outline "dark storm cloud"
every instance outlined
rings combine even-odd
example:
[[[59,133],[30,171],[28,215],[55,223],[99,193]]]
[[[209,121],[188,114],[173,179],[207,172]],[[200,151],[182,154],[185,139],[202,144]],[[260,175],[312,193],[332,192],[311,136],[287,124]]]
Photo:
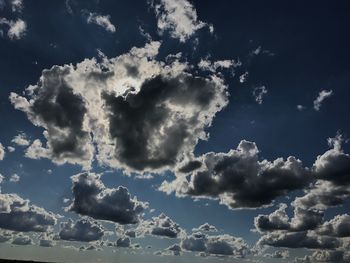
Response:
[[[127,188],[120,186],[117,188],[106,188],[100,179],[100,175],[89,173],[82,173],[71,177],[73,185],[72,189],[74,200],[68,209],[82,215],[86,215],[96,219],[112,221],[121,224],[136,224],[139,220],[140,214],[144,211],[147,206],[147,203],[141,202],[136,199],[131,197]]]
[[[143,221],[138,227],[136,231],[143,235],[151,235],[160,237],[173,238],[178,238],[183,232],[179,225],[175,222],[169,217],[162,213],[158,217],[154,217],[153,216],[151,220],[147,220]]]
[[[158,76],[143,83],[140,92],[136,93],[129,93],[124,97],[113,94],[103,94],[108,112],[110,127],[110,135],[115,139],[117,159],[121,162],[134,169],[140,171],[147,169],[153,170],[168,166],[174,166],[177,162],[180,154],[184,150],[187,145],[196,145],[197,135],[201,132],[200,124],[202,121],[200,117],[201,112],[208,111],[217,94],[212,82],[202,78],[197,78],[187,74],[182,74],[173,78]],[[184,114],[175,116],[172,107],[192,107],[196,110],[191,114],[190,118]],[[169,120],[173,120],[170,124]]]
[[[83,218],[81,219],[80,219],[75,222],[74,221],[70,219],[66,222],[61,223],[61,228],[59,234],[60,239],[64,240],[73,241],[77,241],[88,242],[93,241],[100,240],[104,234],[104,230],[102,226],[96,221],[87,218]]]
[[[214,117],[228,102],[227,87],[221,77],[215,73],[206,74],[206,78],[192,75],[190,65],[186,62],[180,62],[179,56],[170,62],[164,62],[155,60],[161,42],[152,42],[141,48],[132,48],[128,53],[109,59],[102,54],[99,62],[95,59],[87,59],[76,65],[55,66],[48,70],[44,70],[38,84],[27,87],[24,97],[11,92],[10,99],[15,108],[25,112],[33,124],[45,128],[44,134],[47,144],[37,139],[26,149],[26,157],[37,159],[48,158],[59,164],[68,163],[79,164],[86,169],[90,169],[95,156],[99,164],[122,169],[127,173],[134,172],[160,172],[176,167],[177,163],[191,158],[195,147],[199,140],[204,140],[208,138],[205,128],[210,126]]]
[[[194,197],[219,198],[221,202],[232,208],[250,208],[259,207],[270,204],[277,197],[285,195],[290,192],[305,187],[311,179],[310,173],[308,169],[303,167],[302,162],[294,157],[289,157],[285,160],[279,158],[271,162],[265,160],[259,161],[258,154],[258,149],[255,143],[243,140],[241,141],[236,150],[232,150],[227,153],[208,153],[202,156],[203,168],[190,174],[189,179],[180,176],[173,182],[164,182],[159,189],[168,193],[175,191],[178,196],[190,195]]]
[[[25,200],[15,194],[0,194],[0,228],[16,231],[27,232],[31,231],[38,232],[44,232],[48,230],[52,226],[56,224],[56,215],[50,212],[45,211],[44,209],[30,204],[29,200]]]

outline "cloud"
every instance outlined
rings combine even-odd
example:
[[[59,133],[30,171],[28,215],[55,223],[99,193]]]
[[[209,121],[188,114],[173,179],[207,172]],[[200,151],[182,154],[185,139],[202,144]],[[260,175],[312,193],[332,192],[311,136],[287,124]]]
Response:
[[[350,261],[350,255],[349,253],[345,253],[342,251],[338,251],[320,250],[316,250],[313,254],[309,256],[309,255],[305,256],[302,258],[297,258],[292,262],[295,263],[319,263],[323,262],[332,263],[349,263]]]
[[[10,5],[11,3],[12,12],[20,12],[22,11],[24,6],[23,1],[24,0],[11,0]]]
[[[0,161],[2,161],[5,157],[5,153],[6,155],[5,150],[4,146],[0,143]]]
[[[98,25],[102,27],[107,31],[113,33],[116,31],[116,27],[111,23],[109,15],[101,15],[94,13],[89,13],[88,17],[87,18],[87,23],[91,24],[92,23]]]
[[[173,238],[177,238],[181,236],[184,232],[176,222],[175,222],[169,217],[162,213],[158,217],[154,217],[153,216],[151,220],[145,220],[141,222],[138,226],[136,230],[137,233],[140,233],[140,235],[146,235],[144,234],[151,235],[160,237]]]
[[[16,174],[12,174],[9,179],[10,182],[16,183],[20,181],[20,177]]]
[[[129,237],[124,237],[119,238],[116,242],[116,246],[119,247],[127,248],[131,246],[131,241]]]
[[[12,240],[12,244],[17,245],[31,245],[33,244],[33,240],[28,236],[20,234],[18,235]]]
[[[216,227],[212,225],[209,224],[209,223],[205,223],[201,225],[197,228],[193,228],[192,231],[195,232],[202,232],[200,231],[207,232],[216,232],[218,231]]]
[[[332,219],[323,223],[317,230],[317,233],[321,235],[333,236],[338,237],[350,237],[350,217],[347,213],[342,215],[337,215]]]
[[[9,231],[4,231],[0,229],[0,243],[2,243],[10,241],[13,237],[13,233]]]
[[[94,221],[88,218],[82,218],[74,222],[74,221],[70,219],[66,222],[61,223],[61,228],[59,234],[60,239],[64,240],[73,241],[89,242],[93,241],[100,240],[104,234],[104,230],[102,226],[96,221]]]
[[[265,96],[268,92],[267,88],[264,86],[258,86],[260,87],[255,87],[253,91],[253,95],[255,99],[255,100],[258,104],[262,104],[263,102],[264,94]]]
[[[265,257],[269,258],[284,259],[288,259],[290,256],[289,250],[275,250],[277,251],[273,251],[275,252],[271,254],[268,253],[263,255]]]
[[[249,252],[249,248],[245,241],[241,238],[236,237],[229,235],[225,235],[209,236],[202,234],[196,233],[188,236],[181,240],[181,248],[186,251],[203,252],[207,255],[226,256],[232,256],[236,257],[241,258],[245,257]]]
[[[26,22],[21,19],[17,19],[16,21],[12,20],[9,20],[5,18],[0,18],[0,25],[6,25],[8,28],[7,34],[10,39],[13,40],[17,40],[23,38],[25,35],[27,28]]]
[[[208,25],[212,34],[213,30],[213,27],[197,19],[197,13],[193,5],[189,1],[185,0],[158,0],[156,1],[150,1],[153,3],[151,5],[154,9],[157,19],[157,24],[159,33],[162,34],[167,31],[169,32],[171,37],[178,39],[182,42],[184,42],[194,35],[196,31]]]
[[[30,140],[28,139],[26,134],[24,133],[20,133],[14,137],[11,141],[13,143],[19,146],[29,146],[30,144]]]
[[[216,72],[219,70],[217,69],[232,69],[241,66],[241,62],[238,60],[239,61],[231,60],[221,60],[215,61],[213,62],[207,59],[201,59],[197,66],[203,71]]]
[[[11,153],[15,151],[15,148],[11,146],[9,146],[8,145],[7,150]]]
[[[56,224],[57,219],[56,215],[43,209],[43,208],[30,204],[29,200],[23,199],[16,194],[0,194],[0,228],[16,231],[29,232],[29,231],[40,232],[45,232],[52,226]]]
[[[332,90],[326,91],[328,90],[321,90],[318,95],[318,97],[314,100],[313,105],[315,106],[313,106],[316,111],[319,111],[323,102],[325,102],[323,101],[333,95],[333,91]]]
[[[133,48],[127,53],[111,59],[103,57],[101,63],[94,59],[87,59],[76,65],[55,66],[48,70],[44,70],[38,83],[27,88],[25,97],[11,92],[10,99],[15,108],[25,112],[32,123],[37,126],[43,127],[46,144],[36,139],[26,151],[26,156],[32,158],[49,158],[58,164],[69,163],[82,165],[86,170],[90,168],[95,157],[100,165],[123,169],[127,172],[159,172],[174,168],[178,162],[192,155],[198,141],[207,139],[208,135],[204,130],[211,125],[214,115],[227,105],[228,101],[227,87],[221,77],[213,74],[202,77],[191,75],[187,62],[180,62],[178,58],[169,62],[157,61],[155,57],[160,46],[160,42],[152,42],[141,48]]]
[[[177,177],[173,182],[164,181],[159,189],[169,194],[174,191],[178,197],[189,196],[197,198],[209,198],[220,199],[221,202],[231,208],[252,208],[270,205],[273,200],[280,196],[283,196],[292,191],[303,188],[307,185],[311,178],[309,170],[303,166],[301,161],[291,156],[286,159],[279,158],[271,162],[267,160],[259,161],[258,155],[259,151],[255,143],[243,140],[239,144],[237,148],[226,153],[216,153],[210,152],[198,158],[202,161],[202,167],[188,175],[177,175]]]
[[[134,224],[138,223],[141,213],[147,208],[148,204],[143,202],[138,201],[136,197],[132,198],[131,197],[127,188],[120,186],[117,188],[106,188],[100,179],[100,175],[89,173],[82,173],[71,177],[73,185],[72,190],[74,199],[72,204],[68,207],[68,211],[72,211],[82,215],[86,215],[96,219],[105,220],[115,222],[123,225],[128,224]]]

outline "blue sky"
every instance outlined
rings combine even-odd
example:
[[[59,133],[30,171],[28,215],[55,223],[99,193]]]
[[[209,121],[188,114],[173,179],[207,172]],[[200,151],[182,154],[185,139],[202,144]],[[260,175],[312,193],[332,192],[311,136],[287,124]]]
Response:
[[[350,233],[349,198],[350,194],[349,117],[349,37],[347,32],[349,4],[345,1],[296,1],[282,3],[278,1],[198,1],[180,0],[128,1],[88,0],[46,1],[0,0],[0,194],[0,255],[9,258],[86,262],[86,260],[108,262],[113,258],[122,258],[127,261],[174,262],[226,261],[299,262],[349,262]]]

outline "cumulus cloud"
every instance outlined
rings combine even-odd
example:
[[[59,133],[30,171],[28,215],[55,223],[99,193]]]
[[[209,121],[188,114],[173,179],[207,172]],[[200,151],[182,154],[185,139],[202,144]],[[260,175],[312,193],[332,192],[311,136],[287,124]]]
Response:
[[[231,60],[221,60],[215,61],[213,62],[208,59],[201,59],[197,66],[202,70],[205,71],[216,72],[220,69],[232,69],[241,66],[241,62],[238,60],[239,61]]]
[[[229,235],[224,235],[210,236],[198,233],[193,234],[188,236],[181,240],[181,248],[186,251],[202,252],[206,255],[227,256],[232,256],[242,258],[246,256],[249,252],[249,248],[245,241],[241,238],[236,237]]]
[[[131,241],[129,237],[123,237],[119,238],[116,242],[116,246],[118,247],[129,248],[131,245]]]
[[[13,238],[12,243],[12,244],[17,245],[32,245],[34,243],[32,239],[28,236],[20,234],[18,235],[17,236]]]
[[[202,232],[200,231],[207,232],[216,232],[218,231],[216,227],[212,225],[209,224],[209,223],[205,223],[201,225],[197,228],[193,228],[192,231],[195,232]]]
[[[57,219],[56,215],[43,209],[43,208],[30,204],[29,200],[23,199],[16,194],[0,194],[0,228],[16,231],[29,232],[29,231],[40,232],[45,232],[52,226],[56,224]]]
[[[20,181],[20,177],[15,173],[16,174],[12,174],[9,179],[10,182],[16,183]]]
[[[68,211],[72,211],[82,215],[86,215],[96,219],[111,221],[124,225],[127,224],[136,224],[139,220],[140,214],[147,208],[148,204],[143,202],[138,201],[136,197],[131,197],[127,188],[120,186],[117,188],[107,188],[100,179],[100,175],[89,173],[82,173],[71,177],[73,185],[72,189],[73,195],[73,203],[68,207]]]
[[[267,160],[259,161],[258,155],[259,151],[255,143],[243,140],[239,144],[237,148],[226,153],[216,153],[210,152],[198,158],[202,160],[202,167],[192,172],[188,175],[177,175],[177,177],[173,182],[164,181],[159,189],[168,193],[175,192],[177,196],[192,196],[198,198],[211,198],[220,199],[221,202],[231,208],[251,208],[269,205],[274,199],[297,189],[302,189],[311,179],[309,170],[303,166],[301,161],[291,156],[286,160],[279,158],[271,162]]]
[[[87,23],[91,24],[92,23],[98,25],[102,27],[107,31],[113,33],[116,31],[116,27],[111,23],[109,15],[101,15],[94,13],[89,13],[88,17],[87,18]]]
[[[255,100],[258,104],[262,104],[263,102],[264,97],[268,92],[267,88],[264,86],[258,86],[260,87],[255,87],[253,91],[253,95],[255,99]]]
[[[136,232],[137,232],[141,235],[146,235],[144,234],[151,235],[160,237],[173,238],[177,238],[184,234],[184,230],[181,229],[180,226],[169,217],[162,213],[158,217],[154,217],[153,216],[151,220],[145,220],[140,223],[137,228]]]
[[[323,102],[325,102],[323,101],[333,95],[333,91],[332,90],[326,91],[328,90],[321,90],[318,95],[316,99],[314,100],[313,105],[314,109],[317,111],[319,111]]]
[[[186,0],[154,0],[156,1],[151,1],[157,18],[157,24],[159,33],[162,34],[167,31],[169,32],[171,37],[178,39],[182,42],[184,42],[194,35],[196,31],[206,26],[209,26],[209,30],[213,33],[213,27],[199,20],[198,19],[196,10],[190,2]]]
[[[82,218],[74,222],[74,221],[70,219],[66,222],[61,223],[61,228],[59,234],[60,239],[64,240],[73,241],[91,242],[92,241],[100,240],[104,234],[104,230],[102,226],[96,221],[94,221],[88,218]]]
[[[0,143],[0,161],[2,161],[5,157],[5,150],[4,146]]]
[[[26,32],[27,27],[26,22],[21,19],[13,20],[9,20],[5,18],[0,18],[0,26],[4,25],[7,26],[7,36],[12,40],[17,40],[23,38]]]
[[[57,164],[68,163],[79,164],[88,170],[95,157],[100,164],[116,168],[124,168],[126,172],[158,172],[173,168],[181,160],[193,154],[194,147],[200,139],[205,140],[208,136],[205,131],[206,127],[210,126],[214,117],[228,102],[227,88],[222,79],[213,73],[206,77],[195,76],[190,73],[188,64],[177,59],[167,62],[158,61],[154,58],[158,53],[160,42],[152,42],[141,48],[132,48],[129,53],[110,59],[104,57],[100,63],[94,59],[86,60],[76,65],[55,66],[48,70],[44,70],[38,84],[26,88],[26,98],[11,92],[10,99],[15,108],[24,111],[32,123],[45,129],[46,144],[36,139],[27,150],[26,156],[32,158],[50,158]]]
[[[30,145],[30,141],[25,133],[21,132],[23,133],[20,133],[14,137],[11,141],[13,143],[19,146],[28,146]]]
[[[311,254],[313,255],[309,255],[302,257],[304,258],[297,258],[292,262],[295,263],[319,263],[323,262],[332,263],[349,263],[350,261],[350,254],[342,251],[338,251],[320,250],[316,250],[316,251]]]

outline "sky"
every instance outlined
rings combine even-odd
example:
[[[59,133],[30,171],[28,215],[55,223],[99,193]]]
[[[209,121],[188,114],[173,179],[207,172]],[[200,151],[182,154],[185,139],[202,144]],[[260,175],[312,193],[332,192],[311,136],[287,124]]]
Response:
[[[100,0],[0,0],[0,258],[66,262],[303,262],[350,262],[350,145],[349,99],[350,67],[350,37],[348,33],[350,5],[348,1],[260,1],[138,0],[122,1]]]

